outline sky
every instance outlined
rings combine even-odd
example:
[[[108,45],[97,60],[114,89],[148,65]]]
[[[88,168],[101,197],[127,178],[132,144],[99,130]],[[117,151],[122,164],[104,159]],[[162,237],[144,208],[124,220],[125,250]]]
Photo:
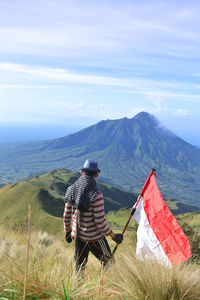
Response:
[[[107,1],[87,0],[41,0],[28,1],[22,0],[0,0],[0,130],[7,125],[24,126],[48,126],[58,128],[80,128],[107,119],[131,118],[141,111],[149,112],[158,118],[162,124],[192,144],[200,146],[200,1],[172,0],[167,1],[157,0],[131,0],[114,0]]]

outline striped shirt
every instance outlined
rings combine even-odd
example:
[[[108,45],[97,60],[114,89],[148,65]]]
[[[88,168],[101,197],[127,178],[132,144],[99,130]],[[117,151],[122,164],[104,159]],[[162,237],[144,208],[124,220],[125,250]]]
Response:
[[[96,241],[101,239],[105,236],[108,236],[112,231],[106,222],[105,218],[103,194],[100,191],[92,202],[87,212],[81,212],[80,225],[78,232],[79,239],[86,241]],[[76,213],[77,211],[68,201],[65,205],[64,215],[63,216],[64,224],[64,228],[65,232],[71,231],[71,219],[72,221],[72,231],[71,236],[75,238],[76,232]]]

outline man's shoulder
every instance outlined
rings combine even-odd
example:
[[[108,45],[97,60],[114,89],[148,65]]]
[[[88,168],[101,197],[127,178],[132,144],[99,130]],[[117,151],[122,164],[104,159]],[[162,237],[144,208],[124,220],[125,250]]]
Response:
[[[98,191],[95,198],[93,199],[96,200],[103,199],[103,195],[101,191]]]

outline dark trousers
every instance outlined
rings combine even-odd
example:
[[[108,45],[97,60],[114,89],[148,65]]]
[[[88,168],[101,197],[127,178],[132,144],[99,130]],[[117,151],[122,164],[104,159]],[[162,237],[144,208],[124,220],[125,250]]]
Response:
[[[77,238],[75,244],[75,266],[76,272],[80,271],[84,271],[86,265],[88,260],[88,256],[90,251],[101,263],[104,268],[109,262],[113,262],[114,260],[109,246],[107,241],[105,237],[103,239],[96,241],[85,242]]]

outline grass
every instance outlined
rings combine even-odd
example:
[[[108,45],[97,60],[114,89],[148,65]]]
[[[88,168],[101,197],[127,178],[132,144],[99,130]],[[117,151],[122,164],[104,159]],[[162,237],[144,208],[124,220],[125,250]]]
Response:
[[[11,299],[15,300],[22,299],[23,295],[27,247],[27,202],[30,201],[32,214],[29,264],[27,278],[26,299],[113,299],[124,299],[175,300],[200,299],[200,240],[199,229],[200,223],[199,218],[200,212],[180,215],[176,217],[190,240],[192,251],[196,256],[192,263],[169,269],[148,261],[142,262],[137,260],[134,253],[136,241],[136,224],[131,221],[125,234],[123,243],[119,246],[115,256],[117,262],[107,271],[100,272],[100,263],[90,254],[85,276],[82,278],[74,273],[73,244],[67,245],[64,239],[62,219],[49,214],[42,208],[38,198],[38,188],[47,189],[51,192],[52,180],[55,188],[61,189],[62,185],[55,184],[63,177],[64,183],[67,175],[72,176],[71,172],[65,173],[61,170],[11,186],[5,186],[0,191],[1,202],[0,217],[3,226],[0,225],[0,299]],[[130,209],[123,209],[116,212],[109,212],[106,216],[107,221],[115,232],[122,232],[130,213]],[[114,193],[119,192],[106,184],[105,190],[110,189]],[[108,238],[112,250],[115,246],[114,242]],[[71,181],[75,179],[70,177]]]
[[[178,221],[180,221],[183,225],[183,223],[187,223],[188,225],[194,229],[194,231],[195,231],[200,233],[200,211],[197,211],[197,212],[182,214],[177,216]]]
[[[196,300],[200,298],[200,269],[195,265],[186,264],[179,267],[167,268],[149,261],[144,262],[137,260],[134,253],[135,247],[134,239],[131,240],[131,231],[127,232],[123,243],[119,246],[115,256],[116,262],[109,270],[100,272],[100,263],[90,254],[84,278],[74,273],[73,250],[73,244],[67,245],[63,240],[44,232],[33,231],[31,234],[29,265],[27,280],[26,299],[111,299],[124,299],[175,300],[181,300],[192,299]],[[17,234],[13,231],[9,231],[0,227],[0,299],[11,299],[15,300],[22,299],[24,284],[24,277],[26,256],[27,238],[25,234]],[[112,250],[114,243],[109,240]]]
[[[167,268],[155,263],[148,261],[144,262],[136,259],[132,248],[129,252],[121,256],[113,270],[115,274],[115,280],[112,284],[115,291],[131,299],[150,299],[154,300],[169,299],[199,299],[199,286],[200,274],[198,269],[194,269],[187,265],[180,267]]]

